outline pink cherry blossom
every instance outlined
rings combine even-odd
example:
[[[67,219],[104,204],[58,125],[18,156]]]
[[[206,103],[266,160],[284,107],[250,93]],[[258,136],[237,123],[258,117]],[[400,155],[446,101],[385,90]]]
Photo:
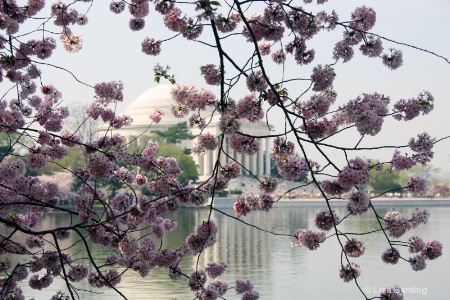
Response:
[[[246,82],[248,87],[249,91],[254,92],[260,92],[264,91],[267,87],[268,85],[265,79],[261,70],[255,70],[257,71],[252,70],[248,75]]]
[[[400,253],[396,248],[390,247],[392,248],[388,248],[386,251],[385,250],[381,256],[381,258],[385,263],[395,265],[398,261],[400,257]]]
[[[399,286],[392,286],[394,287],[384,288],[380,294],[380,299],[383,300],[402,300],[404,299],[403,295],[402,290]]]
[[[355,10],[352,14],[352,21],[350,24],[350,26],[356,29],[360,29],[366,31],[370,30],[375,24],[376,20],[376,13],[372,8],[364,6],[363,6],[355,9]]]
[[[363,55],[365,55],[369,57],[376,57],[380,56],[383,50],[382,43],[381,39],[377,38],[373,37],[375,36],[370,35],[364,43],[364,44],[360,46],[360,49]]]
[[[442,251],[443,247],[441,243],[439,241],[433,240],[435,241],[428,242],[424,248],[421,253],[424,257],[430,260],[432,260],[436,259],[442,255]]]
[[[368,195],[363,191],[361,190],[357,190],[359,191],[354,191],[351,195],[347,204],[347,210],[348,210],[350,214],[362,214],[366,212],[367,212],[368,208],[369,208],[370,202]]]
[[[258,208],[263,211],[267,212],[272,208],[274,201],[274,196],[268,193],[262,193],[259,195],[258,202]]]
[[[308,248],[310,250],[317,250],[320,246],[320,244],[324,242],[326,238],[326,236],[325,232],[317,232],[310,230],[303,229],[295,232],[293,236],[297,238],[297,243],[292,245],[297,246],[304,246]]]
[[[260,147],[258,139],[255,138],[251,136],[236,133],[229,138],[230,146],[232,149],[239,153],[244,153],[248,155],[253,155],[257,153],[259,151]]]
[[[233,206],[234,209],[237,216],[245,216],[251,211],[257,208],[257,197],[252,194],[250,194],[244,193],[237,198]]]
[[[235,285],[236,283],[235,288],[237,293],[240,294],[244,293],[248,291],[252,291],[253,289],[253,284],[248,280],[236,280]]]
[[[421,237],[417,236],[413,236],[408,239],[409,247],[409,252],[412,253],[416,253],[420,252],[425,248],[425,244]]]
[[[201,289],[206,282],[207,278],[205,271],[201,270],[200,270],[191,274],[189,281],[189,286],[193,292]]]
[[[268,176],[265,176],[261,178],[258,184],[259,189],[267,193],[273,193],[276,189],[278,185],[278,183],[276,179],[272,177]]]
[[[247,96],[246,96],[238,102],[236,109],[237,115],[238,113],[239,118],[244,118],[248,120],[250,122],[256,122],[260,120],[265,116],[264,111],[262,106],[261,99],[258,99],[255,94],[251,94]]]
[[[425,256],[421,254],[418,254],[414,256],[409,258],[408,261],[414,271],[420,271],[425,269],[426,267],[426,265]]]
[[[223,261],[219,263],[213,263],[215,262],[209,263],[208,263],[205,269],[209,277],[214,278],[218,277],[223,274],[227,266],[227,264]]]
[[[400,237],[408,231],[412,227],[410,222],[405,218],[398,212],[397,211],[393,211],[391,212],[387,212],[384,217],[384,221],[385,227],[389,232],[390,236],[397,238]]]
[[[342,59],[343,63],[347,62],[352,59],[353,55],[354,55],[354,51],[350,44],[345,40],[344,40],[337,43],[336,44],[333,50],[333,58],[337,60]]]
[[[311,79],[314,85],[313,87],[313,91],[323,91],[330,87],[332,84],[334,80],[335,75],[334,70],[330,67],[328,66],[322,67],[322,65],[319,65],[313,69],[313,74],[311,75]]]
[[[271,44],[267,42],[259,42],[258,45],[259,50],[261,55],[266,55],[270,54],[271,50]]]
[[[385,65],[392,70],[394,70],[400,67],[403,63],[403,56],[402,51],[391,48],[388,50],[390,51],[390,55],[388,54],[383,54],[382,58],[383,62],[384,66]]]
[[[348,240],[345,245],[344,248],[346,255],[348,255],[350,257],[358,257],[364,254],[365,248],[365,244],[362,242],[354,238],[353,238],[349,240]]]
[[[220,85],[221,78],[221,74],[219,69],[213,64],[207,64],[209,65],[202,66],[200,69],[203,76],[207,84],[212,85]]]
[[[339,277],[345,281],[343,282],[348,282],[359,277],[361,272],[360,266],[359,265],[355,263],[351,263],[351,264],[342,265],[340,270],[339,273]]]
[[[160,54],[161,50],[161,41],[156,40],[152,38],[145,38],[141,45],[142,49],[142,52],[146,53],[144,54],[155,56]]]
[[[235,11],[231,11],[228,16],[228,17],[223,16],[222,14],[218,14],[214,20],[218,30],[224,33],[234,31],[236,28],[238,23],[241,22],[241,16]]]
[[[420,193],[425,191],[426,187],[426,181],[423,179],[419,177],[412,177],[406,184],[406,188],[411,192],[416,193]]]
[[[334,210],[332,211],[322,211],[316,214],[315,223],[318,228],[322,230],[327,231],[331,230],[334,226],[339,224],[340,220],[340,218],[336,213]]]
[[[413,229],[414,228],[415,228],[421,224],[426,224],[428,221],[429,216],[430,218],[430,214],[428,210],[421,208],[415,208],[412,214],[412,217],[409,221]]]

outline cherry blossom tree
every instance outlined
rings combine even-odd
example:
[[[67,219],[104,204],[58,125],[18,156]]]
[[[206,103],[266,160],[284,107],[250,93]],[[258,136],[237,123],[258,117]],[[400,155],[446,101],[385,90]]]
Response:
[[[87,281],[91,287],[112,289],[125,299],[119,284],[124,272],[137,272],[145,278],[153,268],[166,268],[169,277],[189,286],[197,299],[219,299],[236,292],[244,299],[259,299],[258,287],[243,278],[230,283],[217,278],[227,270],[226,262],[211,262],[204,266],[198,265],[192,270],[183,270],[179,264],[186,256],[200,256],[206,248],[214,247],[220,230],[211,218],[201,221],[193,232],[175,248],[156,246],[177,228],[177,222],[165,217],[167,213],[178,211],[182,205],[207,206],[210,211],[223,212],[213,206],[217,193],[227,188],[230,180],[250,171],[230,154],[231,150],[252,157],[261,147],[259,138],[273,138],[270,154],[281,176],[287,180],[295,180],[307,174],[308,182],[297,182],[296,190],[317,185],[327,209],[317,214],[314,228],[302,228],[290,233],[268,232],[286,236],[287,243],[314,251],[323,243],[338,243],[341,253],[341,270],[335,274],[346,282],[354,282],[363,299],[368,298],[357,282],[363,268],[352,259],[365,254],[364,231],[356,235],[341,230],[340,224],[356,215],[371,214],[376,218],[387,245],[380,261],[388,264],[409,263],[414,271],[424,270],[427,263],[442,256],[441,242],[416,236],[401,241],[405,233],[428,222],[428,210],[417,209],[409,217],[396,210],[380,215],[364,188],[371,183],[371,171],[387,168],[392,172],[407,170],[418,164],[427,165],[433,157],[433,146],[446,137],[433,137],[422,131],[403,145],[380,145],[373,148],[391,151],[391,158],[385,161],[366,156],[369,148],[361,146],[362,142],[379,134],[387,117],[398,121],[401,127],[405,122],[432,112],[436,102],[431,92],[426,91],[397,100],[378,92],[368,91],[353,98],[344,105],[334,105],[339,93],[332,86],[337,77],[336,66],[348,63],[357,52],[384,65],[388,73],[403,66],[402,47],[413,47],[390,40],[371,31],[377,20],[375,9],[365,6],[355,7],[348,18],[320,8],[326,0],[283,1],[230,1],[114,0],[108,3],[97,1],[113,14],[130,14],[129,29],[138,32],[151,24],[150,11],[163,20],[168,38],[149,36],[141,42],[142,55],[156,56],[165,51],[165,43],[176,38],[187,47],[194,43],[205,47],[214,54],[214,60],[190,73],[212,89],[207,89],[176,82],[176,74],[158,64],[154,68],[155,80],[172,82],[173,115],[202,131],[192,153],[202,156],[212,151],[217,154],[208,179],[196,186],[182,186],[177,179],[182,171],[174,158],[157,156],[158,143],[150,140],[141,151],[131,152],[123,138],[112,131],[132,125],[132,117],[117,114],[117,105],[124,100],[123,85],[120,79],[89,84],[81,82],[73,73],[73,84],[91,87],[93,99],[85,111],[87,122],[102,121],[108,128],[107,133],[93,140],[86,140],[79,128],[68,129],[67,119],[71,113],[58,86],[43,81],[43,67],[62,68],[53,62],[55,51],[82,52],[83,37],[76,33],[79,26],[95,26],[88,19],[93,0],[60,1],[48,5],[42,0],[2,0],[0,4],[0,82],[9,88],[0,101],[0,131],[9,137],[9,149],[1,156],[0,175],[0,223],[4,228],[0,243],[1,299],[24,299],[21,287],[25,284],[38,291],[49,287],[55,277],[63,277],[67,289],[51,299],[77,299],[76,288],[80,281]],[[70,147],[80,147],[88,156],[87,166],[76,168],[60,167],[82,182],[74,198],[74,208],[60,205],[59,192],[62,187],[57,182],[43,181],[26,173],[26,168],[39,169],[51,162],[55,164],[68,155]],[[273,196],[279,182],[274,177],[251,174],[259,183],[260,195],[245,193],[238,196],[234,204],[235,216],[229,216],[246,227],[243,217],[256,211],[269,211],[282,198]],[[315,38],[329,31],[342,31],[342,39],[329,43],[330,61],[316,61],[316,50],[310,45]],[[283,116],[283,131],[259,137],[246,130],[246,123],[263,122],[269,131],[275,111]],[[53,211],[64,213],[70,221],[66,226],[37,230],[36,226],[45,214]],[[110,197],[98,185],[99,180],[120,180],[129,191]],[[414,176],[401,188],[413,192],[425,191],[424,179]],[[84,248],[84,253],[72,253],[60,243],[72,235]],[[98,261],[92,254],[91,243],[113,250],[105,261]],[[404,299],[399,288],[387,288],[378,296],[382,299]],[[347,214],[338,216],[331,203],[332,198],[347,202]],[[334,142],[344,135],[357,132],[357,139],[346,147]],[[208,133],[208,125],[214,116],[219,118],[220,135]],[[149,128],[165,117],[157,110],[148,117]],[[146,228],[151,232],[137,239],[133,233]],[[414,48],[449,63],[447,59],[427,50]],[[20,136],[32,140],[31,146],[20,143]],[[231,44],[240,44],[240,52],[228,50]],[[27,148],[24,155],[13,151],[18,146]],[[329,149],[340,152],[339,157],[327,154]],[[144,186],[152,193],[147,196],[140,192]],[[21,258],[15,265],[10,262],[12,256]],[[78,257],[88,257],[88,264]],[[30,29],[30,22],[39,26]],[[221,163],[226,156],[229,164]]]

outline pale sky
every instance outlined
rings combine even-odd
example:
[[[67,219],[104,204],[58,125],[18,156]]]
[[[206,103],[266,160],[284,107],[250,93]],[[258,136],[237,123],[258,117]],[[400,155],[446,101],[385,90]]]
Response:
[[[141,93],[154,86],[152,69],[155,64],[170,65],[178,83],[199,85],[208,88],[200,74],[199,67],[209,63],[218,64],[216,51],[201,44],[189,42],[181,37],[162,44],[162,54],[156,57],[144,55],[141,51],[141,43],[145,36],[163,40],[175,35],[163,27],[160,14],[154,11],[152,5],[150,14],[146,19],[146,26],[142,31],[132,32],[128,27],[129,14],[126,9],[120,16],[111,13],[108,7],[109,1],[94,1],[88,15],[89,23],[85,27],[73,26],[72,31],[83,36],[83,48],[81,52],[73,54],[65,52],[58,40],[58,47],[52,61],[45,61],[68,69],[80,80],[91,85],[102,81],[123,80],[125,101],[118,107],[120,113]],[[334,87],[338,94],[337,105],[341,105],[361,94],[377,92],[390,96],[393,101],[415,97],[423,90],[429,90],[435,98],[435,110],[426,117],[421,117],[409,122],[386,121],[379,136],[365,140],[362,145],[376,145],[382,143],[390,145],[406,145],[409,138],[425,131],[438,138],[450,135],[450,120],[448,114],[450,110],[450,64],[441,59],[427,53],[383,41],[384,50],[393,47],[403,51],[404,65],[394,72],[382,65],[381,60],[363,57],[355,47],[355,58],[344,64],[340,62],[335,66],[336,76]],[[323,6],[302,5],[313,12],[324,10],[328,12],[336,6],[341,21],[347,21],[355,7],[365,4],[374,8],[377,13],[377,22],[372,31],[385,37],[432,51],[450,59],[450,40],[447,35],[450,30],[450,2],[446,0],[396,0],[361,1],[351,0],[339,1],[331,0]],[[332,64],[332,50],[335,43],[341,39],[342,29],[337,28],[333,33],[323,33],[307,43],[308,49],[316,47],[316,59],[309,67],[298,67],[291,57],[287,59],[286,74],[309,79],[311,69],[318,64]],[[60,89],[66,102],[89,103],[94,95],[93,90],[74,81],[72,76],[66,72],[42,66],[44,83],[51,83]],[[450,141],[444,141],[435,146],[436,155],[433,164],[445,171],[450,167]],[[242,59],[242,53],[248,53],[250,45],[245,43],[237,44],[227,43],[226,47],[232,55]],[[336,142],[342,145],[354,144],[359,135],[352,130],[353,134],[343,134]],[[242,85],[236,88],[234,98],[239,99],[249,92]],[[280,78],[280,67],[269,64],[273,80]],[[278,122],[282,116],[274,112],[271,123],[277,128],[282,128]],[[10,86],[5,80],[0,86],[2,94]],[[205,27],[201,40],[207,40],[209,27]],[[386,160],[390,158],[392,152],[379,154]],[[84,2],[77,7],[89,7]]]

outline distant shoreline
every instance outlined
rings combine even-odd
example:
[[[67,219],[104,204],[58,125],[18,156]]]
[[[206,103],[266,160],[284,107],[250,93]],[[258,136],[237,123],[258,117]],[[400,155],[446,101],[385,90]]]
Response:
[[[432,198],[434,199],[426,198],[374,198],[370,201],[378,206],[450,206],[450,198]],[[324,199],[316,198],[297,198],[291,199],[283,198],[274,203],[273,207],[292,207],[315,206],[326,206]],[[213,208],[232,208],[236,197],[218,197],[214,199]],[[347,200],[338,199],[328,200],[332,206],[347,206]]]

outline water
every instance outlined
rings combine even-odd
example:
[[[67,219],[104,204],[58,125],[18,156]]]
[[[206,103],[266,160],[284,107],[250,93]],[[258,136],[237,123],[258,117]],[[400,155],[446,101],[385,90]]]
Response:
[[[315,251],[290,246],[291,237],[273,235],[245,225],[218,212],[212,212],[212,218],[219,226],[218,242],[215,247],[204,252],[200,257],[187,258],[182,261],[182,269],[189,274],[195,269],[197,262],[200,269],[208,262],[224,260],[228,262],[227,272],[220,278],[231,284],[236,279],[250,279],[263,299],[365,299],[353,282],[345,283],[337,276],[340,265],[340,248],[336,238],[332,237]],[[434,207],[429,209],[432,214],[428,224],[407,233],[403,240],[414,234],[426,237],[424,241],[439,240],[444,246],[444,255],[437,260],[428,262],[425,270],[417,272],[412,271],[408,263],[402,262],[394,266],[384,264],[379,257],[388,245],[382,233],[358,237],[367,244],[364,256],[351,260],[361,265],[362,273],[358,280],[360,287],[366,291],[369,298],[378,296],[382,288],[398,285],[404,288],[405,299],[448,299],[450,294],[447,276],[450,261],[446,246],[450,244],[450,207]],[[195,298],[187,287],[185,279],[173,280],[169,279],[165,270],[154,269],[146,279],[131,270],[126,273],[118,287],[128,299],[138,300],[179,298],[184,300]],[[312,207],[298,207],[296,208],[277,208],[268,213],[258,212],[246,217],[243,221],[273,232],[291,234],[299,228],[314,228],[314,216],[321,209]],[[209,211],[205,209],[184,209],[172,216],[178,223],[178,229],[168,235],[165,246],[176,247],[192,232],[200,222],[207,219]],[[361,232],[376,229],[377,220],[368,212],[362,216],[348,218],[339,228],[344,232]],[[85,281],[77,284],[80,299],[112,300],[123,298],[108,289],[96,290],[93,294],[91,286]],[[28,300],[33,295],[36,300],[49,298],[58,290],[66,290],[64,281],[56,279],[49,289],[39,292],[30,289],[25,281],[21,286]],[[42,226],[47,229],[67,223],[63,214],[54,213],[46,216]],[[101,246],[95,246],[92,251],[98,262],[102,262],[111,250]],[[225,299],[241,299],[232,289],[225,295]],[[82,244],[78,243],[67,252],[75,253],[84,250]],[[402,208],[401,212],[407,216],[411,215],[413,208]],[[399,250],[403,256],[408,257],[407,248]],[[344,208],[337,208],[338,215],[345,215]],[[235,215],[232,210],[224,209],[225,214]],[[380,214],[384,214],[389,209],[380,207]],[[75,240],[65,242],[67,246]]]

